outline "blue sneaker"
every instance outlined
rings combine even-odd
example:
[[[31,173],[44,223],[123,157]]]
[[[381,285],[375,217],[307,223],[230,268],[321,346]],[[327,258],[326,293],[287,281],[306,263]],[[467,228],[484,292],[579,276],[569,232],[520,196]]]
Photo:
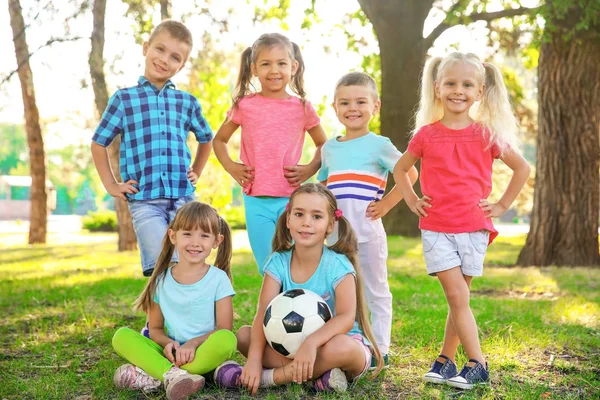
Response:
[[[423,376],[423,380],[426,382],[441,384],[446,383],[447,380],[457,375],[457,368],[455,363],[445,355],[441,354],[437,357],[447,360],[443,363],[436,359],[432,365],[431,369]]]
[[[484,384],[489,384],[490,379],[489,368],[486,363],[485,368],[481,363],[473,359],[468,360],[475,365],[471,366],[465,365],[459,374],[447,380],[446,383],[450,386],[467,390],[472,389],[475,385]]]
[[[147,321],[145,325],[141,330],[140,333],[145,337],[150,338],[149,331],[149,322]]]
[[[372,353],[371,363],[369,369],[371,371],[376,369],[377,365],[376,366],[377,361],[374,354]],[[388,354],[382,354],[382,356],[384,363],[383,369],[385,369],[389,368],[389,358]]]

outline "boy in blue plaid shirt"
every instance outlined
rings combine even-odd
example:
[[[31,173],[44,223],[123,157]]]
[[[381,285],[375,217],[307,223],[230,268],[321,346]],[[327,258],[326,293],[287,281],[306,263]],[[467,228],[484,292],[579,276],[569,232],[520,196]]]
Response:
[[[170,79],[185,66],[192,47],[192,37],[190,32],[181,22],[166,20],[157,26],[143,47],[145,59],[145,69],[136,86],[118,90],[111,98],[92,139],[91,149],[94,163],[104,186],[111,196],[127,200],[140,250],[143,274],[148,277],[152,274],[168,224],[174,217],[176,210],[184,204],[194,199],[195,186],[211,152],[213,134],[201,111],[201,107],[196,98],[190,94],[176,89]],[[111,168],[106,148],[118,134],[121,138],[120,155],[120,172],[124,182],[118,182]],[[193,164],[186,140],[190,131],[194,133],[199,144]]]

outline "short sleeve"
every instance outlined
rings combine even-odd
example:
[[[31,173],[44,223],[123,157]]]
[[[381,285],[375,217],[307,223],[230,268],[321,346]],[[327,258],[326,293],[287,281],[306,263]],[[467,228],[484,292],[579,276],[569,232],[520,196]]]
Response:
[[[395,166],[398,161],[402,155],[393,144],[388,137],[379,137],[382,142],[378,156],[378,162],[380,166],[384,169],[388,171],[393,172]]]
[[[305,124],[304,128],[306,132],[307,131],[320,124],[320,119],[311,103],[307,100],[304,105],[305,107]]]
[[[344,278],[349,274],[355,276],[356,274],[353,266],[350,261],[345,255],[336,253],[330,249],[331,255],[330,253],[331,258],[330,263],[331,263],[330,268],[328,268],[332,275],[330,281],[333,282],[333,288],[335,289]]]
[[[193,132],[196,138],[199,143],[207,143],[211,141],[213,137],[212,131],[208,123],[202,114],[202,110],[201,106],[196,98],[192,96],[192,103],[190,121],[190,125],[189,130]]]
[[[418,158],[422,158],[423,154],[423,147],[425,131],[425,127],[422,127],[413,137],[408,145],[407,152]]]
[[[283,286],[284,274],[284,270],[286,267],[283,257],[279,252],[273,252],[266,262],[264,269],[264,273],[267,274],[277,282]]]
[[[238,102],[237,106],[232,106],[227,112],[227,118],[233,122],[238,125],[242,125],[242,112],[240,108],[240,104],[241,100]]]
[[[97,128],[91,140],[102,146],[106,147],[110,145],[116,136],[123,132],[123,128],[124,106],[121,100],[119,91],[117,91],[110,99]]]
[[[215,302],[229,296],[233,296],[236,294],[230,281],[226,273],[219,269],[218,272],[219,272],[215,295]]]
[[[329,174],[329,170],[327,162],[327,158],[326,156],[327,152],[326,148],[327,144],[325,144],[322,149],[321,152],[321,166],[316,178],[318,182],[326,181],[328,178]]]

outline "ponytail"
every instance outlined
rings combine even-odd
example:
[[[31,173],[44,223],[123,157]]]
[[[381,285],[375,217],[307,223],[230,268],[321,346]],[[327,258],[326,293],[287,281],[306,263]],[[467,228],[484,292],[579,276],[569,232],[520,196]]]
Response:
[[[215,261],[215,267],[219,268],[225,272],[232,282],[231,266],[232,252],[232,237],[230,228],[226,221],[221,217],[219,215],[219,232],[223,237],[223,239],[218,248],[218,249]]]
[[[489,140],[490,144],[496,144],[500,150],[500,154],[504,154],[506,150],[511,149],[518,152],[518,141],[517,137],[518,125],[518,121],[511,105],[507,89],[501,72],[497,67],[490,63],[484,63],[485,75],[485,88],[476,115],[474,119],[489,132]]]
[[[250,89],[252,77],[251,65],[253,61],[252,57],[253,51],[252,47],[247,47],[243,52],[241,58],[240,67],[237,80],[236,85],[233,92],[233,109],[237,108],[239,101],[250,92]]]
[[[421,127],[430,124],[439,120],[443,117],[444,111],[441,101],[437,97],[435,91],[435,84],[438,78],[438,72],[440,64],[443,59],[440,57],[435,57],[428,61],[422,73],[421,82],[421,89],[420,102],[415,117],[415,127],[412,133],[413,135],[417,133]]]
[[[304,82],[303,75],[305,70],[305,66],[301,52],[299,46],[294,42],[292,42],[293,52],[293,59],[298,62],[298,67],[296,72],[290,84],[290,87],[294,93],[296,93],[301,99],[303,103],[306,101],[306,93],[304,89]]]
[[[292,249],[293,245],[293,240],[290,232],[287,226],[287,218],[289,214],[289,207],[286,207],[286,210],[282,213],[278,219],[276,226],[275,233],[273,237],[272,244],[273,252],[282,252],[287,251]],[[290,205],[292,200],[290,197],[290,204]]]

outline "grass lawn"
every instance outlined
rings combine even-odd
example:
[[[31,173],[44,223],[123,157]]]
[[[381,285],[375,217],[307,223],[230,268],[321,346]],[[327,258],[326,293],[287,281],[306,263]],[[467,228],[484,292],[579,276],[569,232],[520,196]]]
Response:
[[[313,396],[300,385],[259,391],[259,399],[302,399],[306,398],[351,399],[457,398],[468,399],[577,399],[600,398],[600,269],[576,268],[512,268],[525,236],[498,238],[489,249],[484,277],[474,280],[471,304],[479,326],[483,350],[491,366],[492,384],[467,392],[423,383],[421,379],[440,349],[447,308],[439,282],[425,274],[419,239],[390,237],[389,278],[394,300],[393,343],[390,368],[376,380],[364,380],[346,394]],[[141,277],[138,252],[117,253],[115,234],[50,234],[48,246],[25,246],[25,234],[0,234],[0,399],[161,399],[162,393],[150,396],[135,392],[117,390],[112,383],[113,372],[123,361],[112,351],[111,338],[117,327],[128,326],[138,330],[143,325],[144,315],[132,311],[131,304],[147,281]],[[235,327],[251,323],[261,282],[249,249],[238,249],[234,255]],[[244,393],[207,388],[198,398],[250,398]],[[459,365],[466,361],[464,353],[459,355]]]

